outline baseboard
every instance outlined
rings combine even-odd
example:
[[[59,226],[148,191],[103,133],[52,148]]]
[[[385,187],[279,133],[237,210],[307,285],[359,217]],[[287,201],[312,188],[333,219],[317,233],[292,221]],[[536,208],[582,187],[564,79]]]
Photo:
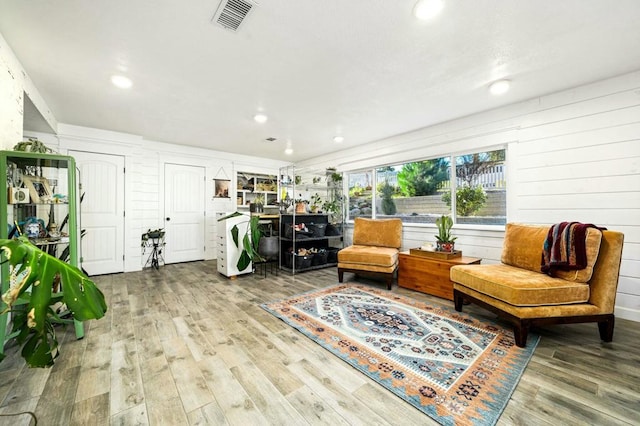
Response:
[[[640,322],[640,310],[623,307],[616,307],[614,312],[617,319],[618,318],[625,319]]]

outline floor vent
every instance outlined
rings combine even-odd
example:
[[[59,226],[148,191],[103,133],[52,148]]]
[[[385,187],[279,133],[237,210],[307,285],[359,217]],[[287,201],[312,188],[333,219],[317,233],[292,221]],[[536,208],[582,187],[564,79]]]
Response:
[[[212,21],[218,25],[230,30],[236,32],[252,9],[254,5],[246,0],[223,0],[218,7]]]

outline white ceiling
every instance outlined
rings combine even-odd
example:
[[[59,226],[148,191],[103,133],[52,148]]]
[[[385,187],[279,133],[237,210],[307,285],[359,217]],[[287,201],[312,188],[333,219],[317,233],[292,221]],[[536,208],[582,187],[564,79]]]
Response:
[[[431,22],[420,22],[411,15],[415,0],[260,0],[236,34],[210,22],[221,0],[193,0],[186,2],[167,0],[58,0],[40,1],[0,0],[0,30],[59,122],[131,133],[153,140],[294,161],[400,134],[433,124],[640,69],[640,0],[447,0],[442,14]],[[501,77],[512,80],[512,91],[500,97],[492,97],[486,90],[489,83]],[[116,89],[109,81],[115,72],[129,76],[135,84],[130,90]],[[269,121],[261,126],[251,119],[259,109],[269,115]],[[282,154],[288,141],[294,149],[292,157]],[[346,137],[341,145],[331,141],[337,133]],[[278,138],[276,142],[263,141],[268,137]]]

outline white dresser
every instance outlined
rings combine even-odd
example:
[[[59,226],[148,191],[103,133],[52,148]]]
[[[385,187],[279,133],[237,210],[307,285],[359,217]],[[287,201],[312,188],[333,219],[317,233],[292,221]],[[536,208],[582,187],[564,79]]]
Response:
[[[238,275],[252,272],[252,267],[251,263],[244,271],[239,271],[236,266],[240,256],[243,247],[242,240],[247,230],[249,222],[249,215],[242,215],[217,222],[217,268],[218,272],[228,277],[233,277]],[[239,230],[238,234],[239,244],[240,247],[236,247],[231,234],[231,230],[236,224]],[[223,213],[218,215],[218,219],[228,215],[231,213]]]

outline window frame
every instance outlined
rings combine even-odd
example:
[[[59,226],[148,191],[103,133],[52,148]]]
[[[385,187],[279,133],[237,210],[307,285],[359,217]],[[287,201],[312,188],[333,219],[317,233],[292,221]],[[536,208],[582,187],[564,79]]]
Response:
[[[449,214],[454,220],[454,224],[458,229],[481,230],[488,230],[499,231],[504,229],[509,220],[509,212],[510,198],[508,190],[509,184],[509,169],[508,164],[510,160],[508,144],[501,144],[501,145],[486,147],[479,147],[470,151],[464,150],[399,162],[389,163],[343,171],[344,181],[344,188],[346,212],[345,217],[345,223],[350,225],[354,223],[354,217],[350,216],[349,202],[350,204],[349,187],[349,175],[360,173],[372,173],[372,210],[371,218],[375,220],[378,214],[375,207],[379,196],[376,189],[378,185],[378,169],[391,166],[396,166],[408,163],[430,160],[441,158],[448,158],[450,163],[449,174],[451,200],[451,204]],[[456,195],[457,183],[456,166],[457,158],[462,156],[495,151],[504,150],[504,164],[507,171],[505,174],[505,224],[481,224],[461,223],[457,221],[456,206]],[[434,228],[436,227],[435,223],[421,222],[403,222],[403,227]]]

